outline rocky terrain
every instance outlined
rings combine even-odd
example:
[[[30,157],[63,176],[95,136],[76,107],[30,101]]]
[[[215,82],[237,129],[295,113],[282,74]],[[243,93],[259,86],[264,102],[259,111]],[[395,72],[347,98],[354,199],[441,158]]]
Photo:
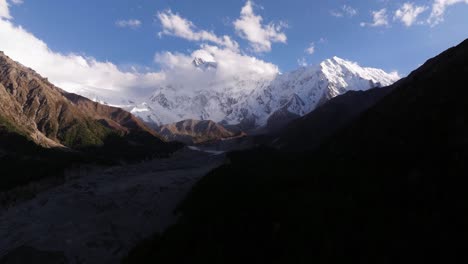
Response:
[[[178,204],[197,181],[211,170],[221,165],[224,160],[224,154],[215,155],[189,149],[177,152],[171,159],[145,161],[139,164],[107,168],[87,168],[71,170],[67,174],[67,180],[65,184],[48,190],[39,194],[32,200],[9,207],[0,209],[0,263],[27,263],[28,256],[36,254],[44,258],[34,262],[49,263],[55,259],[66,259],[68,263],[118,263],[136,243],[156,232],[162,232],[178,218],[174,212]]]
[[[197,144],[209,142],[213,141],[216,142],[221,140],[225,140],[230,139],[237,137],[241,137],[245,134],[241,131],[237,131],[229,130],[221,125],[212,121],[204,120],[206,121],[194,120],[185,120],[172,124],[164,125],[156,128],[158,134],[162,136],[165,140],[170,141],[175,141],[182,142],[186,144]]]

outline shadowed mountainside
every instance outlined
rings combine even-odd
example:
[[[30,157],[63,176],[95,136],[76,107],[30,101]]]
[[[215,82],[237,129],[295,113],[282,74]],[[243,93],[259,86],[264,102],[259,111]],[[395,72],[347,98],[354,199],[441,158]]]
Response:
[[[331,137],[335,133],[357,118],[365,111],[371,107],[392,91],[399,83],[394,84],[394,85],[382,88],[375,88],[368,91],[350,91],[345,94],[332,99],[312,112],[300,118],[294,120],[271,135],[272,141],[271,145],[282,150],[289,151],[306,151],[316,149],[325,140]]]
[[[330,138],[315,151],[298,154],[281,152],[264,148],[230,154],[230,163],[212,172],[198,184],[180,208],[181,220],[167,232],[143,243],[128,256],[127,263],[157,261],[168,263],[239,263],[247,260],[258,263],[341,263],[346,262],[367,263],[466,262],[466,238],[468,234],[466,213],[468,198],[466,184],[468,149],[468,39],[459,45],[430,60],[399,83],[392,92]]]

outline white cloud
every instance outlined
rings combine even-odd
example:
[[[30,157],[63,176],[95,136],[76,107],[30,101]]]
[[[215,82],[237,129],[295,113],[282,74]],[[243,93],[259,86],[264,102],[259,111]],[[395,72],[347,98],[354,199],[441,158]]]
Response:
[[[9,11],[9,5],[6,0],[0,0],[0,19],[10,19],[12,18]]]
[[[330,16],[331,15],[335,17],[340,18],[344,16],[345,15],[341,12],[336,10],[331,10],[330,12]]]
[[[157,18],[160,20],[163,30],[158,34],[163,35],[167,35],[179,37],[187,40],[194,41],[201,41],[210,42],[237,51],[239,47],[238,43],[234,41],[228,36],[225,35],[221,37],[216,36],[213,32],[211,32],[204,30],[198,30],[196,26],[190,21],[184,18],[177,14],[175,14],[170,10],[165,10],[167,11],[157,13]]]
[[[362,27],[367,26],[375,27],[384,26],[388,26],[389,24],[388,20],[387,9],[385,8],[382,9],[377,11],[372,11],[373,22],[371,23],[365,23],[363,22],[360,24]]]
[[[214,33],[202,30],[197,30],[193,23],[169,11],[158,14],[163,26],[163,34],[179,36],[189,40],[211,42],[215,45],[202,44],[199,49],[190,54],[163,52],[155,54],[155,62],[161,66],[161,70],[157,71],[145,70],[139,72],[138,67],[129,67],[129,71],[124,71],[113,63],[73,53],[67,54],[62,54],[51,50],[46,43],[21,27],[8,20],[0,19],[0,50],[13,59],[33,69],[59,87],[67,91],[83,95],[93,99],[103,100],[110,104],[121,105],[124,99],[141,102],[147,99],[157,88],[169,85],[176,88],[180,88],[181,93],[189,93],[193,90],[214,89],[236,89],[240,77],[253,85],[263,80],[271,80],[280,72],[276,65],[240,53],[238,45],[227,36],[218,37]],[[195,67],[192,62],[194,58],[201,58],[206,61],[216,62],[216,69],[205,70]],[[130,27],[140,25],[128,20],[116,25]],[[4,7],[8,10],[6,3],[0,0]]]
[[[281,22],[278,24],[270,23],[266,25],[262,25],[263,19],[261,16],[255,14],[253,8],[253,1],[248,0],[243,8],[242,7],[240,18],[234,22],[234,26],[238,35],[243,38],[249,41],[252,48],[255,52],[267,52],[271,51],[272,47],[272,43],[287,43],[287,38],[286,34],[282,32],[283,28],[288,26]]]
[[[306,49],[306,53],[310,55],[311,55],[315,53],[315,43],[311,42],[313,43],[310,43],[309,47]]]
[[[305,57],[303,57],[299,59],[298,58],[297,62],[299,66],[304,67],[308,66],[308,64]]]
[[[357,15],[358,13],[357,9],[347,5],[343,5],[340,9],[341,10],[334,10],[330,11],[330,14],[335,17],[344,17],[345,15],[349,17],[353,17]]]
[[[402,7],[395,12],[395,14],[394,19],[398,19],[408,27],[412,26],[417,20],[418,16],[428,9],[428,7],[424,6],[417,6],[412,3],[404,3]]]
[[[232,80],[237,80],[238,76],[243,76],[243,79],[272,79],[280,72],[276,65],[262,61],[256,58],[240,54],[229,49],[208,45],[202,45],[201,48],[188,55],[179,53],[165,52],[155,54],[155,62],[161,65],[166,77],[165,83],[175,87],[183,87],[190,90],[201,90],[215,87],[223,87],[229,84]],[[194,67],[193,62],[194,58],[200,58],[206,61],[215,62],[217,66],[216,70],[204,70]]]
[[[279,70],[276,65],[239,53],[228,48],[205,45],[191,54],[185,54],[165,52],[156,54],[155,61],[160,64],[162,69],[158,72],[146,70],[140,73],[136,68],[126,72],[118,68],[114,63],[99,61],[94,58],[75,54],[63,54],[52,51],[45,43],[21,27],[14,25],[11,21],[0,20],[0,49],[13,59],[33,69],[56,85],[70,92],[81,94],[91,98],[103,99],[110,104],[121,104],[123,99],[130,99],[138,102],[148,98],[157,87],[170,84],[178,84],[189,92],[193,89],[206,89],[213,86],[208,84],[218,83],[218,87],[223,87],[230,82],[238,81],[235,76],[243,76],[252,80],[271,79],[278,74]],[[192,61],[196,57],[209,61],[216,62],[218,68],[214,71],[203,71],[193,66]]]
[[[13,59],[33,69],[56,85],[68,91],[91,96],[93,95],[105,97],[109,95],[115,98],[115,93],[125,97],[136,98],[157,86],[165,77],[163,73],[157,72],[140,73],[136,72],[124,72],[119,70],[117,66],[109,62],[101,62],[91,57],[86,57],[75,54],[62,54],[51,51],[45,43],[19,26],[13,25],[10,21],[0,20],[0,50]]]
[[[16,5],[20,5],[24,3],[24,1],[22,0],[11,0],[12,3]]]
[[[464,3],[468,4],[468,0],[434,0],[434,1],[431,14],[428,20],[428,23],[434,26],[444,21],[444,15],[447,7],[456,4],[460,3]]]
[[[130,19],[128,20],[120,20],[116,22],[116,24],[118,27],[125,28],[130,28],[134,29],[139,28],[142,24],[143,23],[139,20],[135,19]]]

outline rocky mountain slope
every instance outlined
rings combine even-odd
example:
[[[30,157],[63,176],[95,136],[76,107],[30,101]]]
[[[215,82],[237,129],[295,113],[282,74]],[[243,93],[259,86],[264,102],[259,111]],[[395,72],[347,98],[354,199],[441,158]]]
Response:
[[[349,91],[360,91],[389,85],[398,80],[399,76],[394,73],[390,74],[378,69],[360,67],[355,63],[334,57],[316,66],[304,67],[292,72],[277,75],[274,79],[266,79],[260,76],[238,76],[222,83],[212,82],[202,89],[198,90],[175,83],[157,88],[147,101],[136,106],[127,106],[129,110],[146,122],[159,124],[157,125],[172,123],[185,119],[210,120],[223,124],[234,125],[241,124],[243,128],[255,128],[266,125],[270,117],[289,115],[303,116],[330,99]],[[206,62],[201,59],[196,58],[192,65],[200,70],[216,75],[217,67],[216,62]]]
[[[78,95],[68,93],[53,85],[31,69],[25,67],[13,61],[4,54],[0,54],[0,191],[29,186],[37,186],[34,184],[40,182],[39,186],[59,183],[65,181],[65,172],[72,167],[87,164],[96,164],[107,165],[141,160],[156,157],[165,157],[182,146],[177,143],[167,143],[162,140],[157,133],[149,128],[140,120],[131,114],[119,108],[101,105]]]
[[[369,263],[466,262],[466,246],[459,242],[468,236],[466,209],[468,198],[466,187],[468,148],[468,44],[467,40],[427,62],[400,82],[390,93],[324,142],[317,150],[298,153],[284,153],[263,148],[230,154],[230,163],[211,173],[201,181],[181,207],[182,217],[177,225],[164,234],[144,243],[128,257],[128,263],[158,261],[176,263],[238,263],[245,259],[254,260],[258,263],[342,263],[346,262]]]
[[[34,71],[15,62],[0,52],[0,124],[1,129],[23,135],[38,144],[45,147],[62,147],[79,148],[102,145],[107,137],[112,134],[124,136],[134,133],[141,133],[156,137],[156,133],[150,129],[142,122],[131,114],[121,109],[98,104],[78,95],[68,93],[53,85]]]
[[[216,141],[224,139],[228,139],[241,136],[244,134],[241,132],[230,131],[221,125],[212,121],[185,120],[175,123],[161,126],[156,129],[161,136],[168,141],[175,141],[182,142],[188,144],[195,144],[212,141]]]

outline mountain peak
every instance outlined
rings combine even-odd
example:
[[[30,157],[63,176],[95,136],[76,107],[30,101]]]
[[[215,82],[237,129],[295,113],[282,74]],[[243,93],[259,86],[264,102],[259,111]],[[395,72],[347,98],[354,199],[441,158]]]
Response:
[[[397,73],[388,73],[381,69],[365,67],[360,66],[358,63],[340,58],[335,56],[330,59],[325,60],[320,64],[321,70],[330,82],[349,90],[366,90],[370,88],[386,86],[392,84],[401,78]],[[343,91],[331,88],[332,92],[336,95],[341,94]]]
[[[196,57],[192,62],[193,65],[198,68],[204,69],[204,70],[212,68],[212,69],[216,69],[218,65],[216,62],[212,61],[205,61],[204,59]]]
[[[348,61],[337,56],[333,56],[332,59],[333,60],[336,62],[341,63]]]
[[[327,65],[340,66],[348,67],[352,65],[356,67],[360,67],[357,63],[341,58],[337,56],[330,57],[332,58],[327,59],[320,63],[321,66],[324,67]]]

